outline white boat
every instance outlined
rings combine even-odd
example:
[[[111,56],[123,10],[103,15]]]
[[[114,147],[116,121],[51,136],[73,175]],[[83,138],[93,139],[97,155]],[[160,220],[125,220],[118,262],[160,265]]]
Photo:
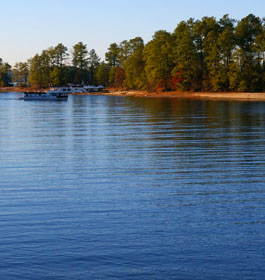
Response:
[[[81,93],[100,92],[104,89],[104,86],[74,86],[70,84],[69,86],[65,87],[55,87],[45,92],[40,91],[32,92],[24,92],[24,100],[67,100],[69,94]]]
[[[74,86],[70,85],[69,88],[70,92],[73,93],[85,93],[85,91],[83,87],[84,86]]]
[[[68,98],[69,89],[67,88],[53,88],[55,89],[51,89],[46,92],[37,91],[35,92],[24,92],[24,100],[63,100],[67,100]]]
[[[69,84],[69,88],[71,92],[71,93],[75,94],[76,93],[86,93],[99,92],[103,91],[103,90],[105,87],[101,85],[100,86],[86,85],[81,85]]]
[[[83,87],[85,91],[86,92],[101,92],[104,88],[104,86],[85,86]]]
[[[96,92],[102,92],[105,87],[101,85],[99,86],[81,85],[83,86],[79,85],[70,84],[66,87],[58,87],[55,89],[60,90],[66,91],[69,94],[85,93]]]

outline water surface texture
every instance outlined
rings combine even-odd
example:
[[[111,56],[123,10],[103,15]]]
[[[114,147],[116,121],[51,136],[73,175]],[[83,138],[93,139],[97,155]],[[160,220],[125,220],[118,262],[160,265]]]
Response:
[[[98,96],[70,96],[67,102],[22,101],[17,98],[22,94],[9,93],[0,95],[0,278],[7,279],[191,279],[264,279],[265,273],[265,103],[195,101],[182,99],[142,98]]]

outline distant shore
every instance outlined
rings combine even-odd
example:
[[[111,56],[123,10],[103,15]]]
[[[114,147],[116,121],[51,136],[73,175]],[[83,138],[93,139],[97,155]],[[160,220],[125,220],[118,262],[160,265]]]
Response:
[[[110,90],[110,92],[104,94],[107,95],[125,96],[146,97],[156,97],[179,98],[201,99],[216,100],[228,100],[249,101],[265,101],[265,92],[256,93],[242,92],[181,92],[177,91],[165,92],[152,92],[150,93],[145,91],[131,90]]]
[[[224,100],[245,101],[258,101],[265,102],[265,92],[256,93],[240,92],[181,92],[177,91],[165,92],[150,92],[138,90],[125,90],[109,89],[108,92],[82,93],[76,93],[73,95],[99,95],[120,96],[143,97],[166,98],[185,98],[194,99],[217,100]]]
[[[119,90],[111,88],[103,92],[79,93],[75,93],[72,95],[97,95],[120,96],[142,97],[177,98],[185,98],[196,99],[215,100],[248,101],[252,101],[259,102],[257,101],[265,102],[265,92],[254,93],[248,92],[181,92],[177,91],[163,92],[150,92],[139,90],[125,90],[119,89]],[[21,92],[35,90],[31,88],[12,88],[0,88],[0,93],[7,92]]]

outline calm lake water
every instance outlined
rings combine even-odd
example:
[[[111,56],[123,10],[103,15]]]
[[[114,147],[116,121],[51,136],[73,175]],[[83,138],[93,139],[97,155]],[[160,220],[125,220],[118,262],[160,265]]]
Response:
[[[174,99],[95,96],[70,96],[68,101],[60,102],[23,101],[18,99],[21,93],[0,94],[0,274],[0,279],[185,279],[265,279],[265,103],[202,101]]]

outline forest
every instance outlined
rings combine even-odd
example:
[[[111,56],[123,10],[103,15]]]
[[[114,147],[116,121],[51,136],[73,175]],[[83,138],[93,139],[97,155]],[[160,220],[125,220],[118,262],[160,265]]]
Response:
[[[33,86],[39,88],[45,88],[49,86],[62,86],[70,83],[79,84],[103,85],[109,87],[155,91],[212,91],[216,92],[223,91],[258,92],[265,91],[265,20],[251,14],[239,20],[231,19],[227,14],[218,20],[214,17],[204,17],[200,20],[191,19],[180,22],[172,33],[162,30],[155,32],[151,41],[145,44],[142,38],[138,37],[120,42],[121,43],[111,43],[102,62],[94,49],[88,50],[87,45],[81,42],[74,45],[70,53],[67,48],[61,43],[54,47],[49,48],[34,56],[25,62],[18,62],[12,67],[0,58],[0,86],[8,86],[11,81],[17,83],[20,87]]]

